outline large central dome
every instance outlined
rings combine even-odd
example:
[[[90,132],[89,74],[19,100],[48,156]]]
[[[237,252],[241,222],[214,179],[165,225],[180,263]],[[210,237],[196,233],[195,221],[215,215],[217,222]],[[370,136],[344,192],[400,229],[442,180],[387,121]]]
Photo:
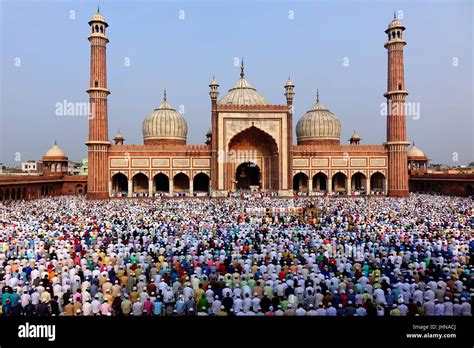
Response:
[[[341,125],[339,119],[319,102],[319,93],[318,91],[316,103],[298,122],[296,128],[297,141],[298,145],[339,145],[340,141]]]
[[[174,144],[179,144],[183,145],[186,144],[187,132],[187,125],[186,121],[181,114],[171,107],[167,101],[166,92],[165,90],[163,101],[160,106],[150,113],[145,119],[143,123],[143,136],[145,145]]]
[[[237,82],[235,86],[228,91],[228,93],[217,103],[225,105],[268,105],[270,104],[266,98],[257,92],[257,90],[253,87],[250,84],[244,77],[244,68],[242,63],[241,67],[241,71],[240,78]]]

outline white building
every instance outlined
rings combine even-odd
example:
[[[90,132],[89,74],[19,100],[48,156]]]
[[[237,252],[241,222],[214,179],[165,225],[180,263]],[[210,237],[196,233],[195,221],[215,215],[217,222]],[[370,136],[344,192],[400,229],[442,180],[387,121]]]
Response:
[[[25,162],[22,162],[21,165],[21,171],[23,172],[30,173],[38,171],[38,162],[34,160],[29,160]]]

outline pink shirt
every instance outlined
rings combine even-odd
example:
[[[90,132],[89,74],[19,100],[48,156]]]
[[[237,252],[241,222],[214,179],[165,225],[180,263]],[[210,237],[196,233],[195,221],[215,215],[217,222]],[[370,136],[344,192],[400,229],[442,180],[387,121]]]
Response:
[[[151,301],[147,300],[147,302],[146,300],[143,307],[144,309],[147,313],[148,314],[150,314],[152,310],[153,304]]]
[[[110,304],[109,306],[108,302],[104,302],[101,306],[101,313],[102,315],[106,315],[108,314],[110,309]]]

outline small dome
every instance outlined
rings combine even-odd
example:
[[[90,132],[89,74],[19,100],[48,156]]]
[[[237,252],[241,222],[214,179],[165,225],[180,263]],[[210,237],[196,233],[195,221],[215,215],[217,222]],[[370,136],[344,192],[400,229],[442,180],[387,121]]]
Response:
[[[160,144],[165,143],[182,144],[186,144],[187,132],[187,123],[183,116],[170,106],[170,105],[167,101],[166,92],[165,90],[164,99],[160,106],[148,115],[143,122],[143,136],[145,144]]]
[[[121,134],[119,130],[118,130],[114,138],[115,139],[121,139],[123,140],[124,138],[122,134]]]
[[[309,144],[326,144],[335,145],[340,144],[341,125],[339,119],[319,102],[319,94],[318,92],[316,103],[304,116],[300,118],[296,126],[297,143],[300,145]]]
[[[100,22],[104,23],[107,28],[108,25],[105,20],[104,16],[100,13],[100,9],[98,6],[97,11],[93,16],[89,22],[90,25],[93,22]]]
[[[105,22],[105,19],[101,13],[97,12],[92,18],[91,20],[94,21],[101,21]]]
[[[412,146],[412,147],[407,150],[407,156],[410,157],[425,157],[425,155],[423,151],[415,146],[414,142]]]
[[[285,87],[294,87],[294,85],[289,76],[287,82],[285,85]]]
[[[388,27],[385,31],[385,33],[387,33],[391,31],[393,29],[398,28],[404,30],[405,28],[403,25],[401,20],[397,18],[396,13],[394,13],[394,17],[392,21],[389,23]]]
[[[44,156],[45,157],[66,157],[66,156],[63,150],[58,146],[57,147],[56,141],[54,145],[54,146],[49,149]]]
[[[361,139],[357,132],[355,130],[354,132],[350,139],[348,140],[353,141],[360,141]]]
[[[216,81],[214,76],[213,75],[213,79],[210,83],[209,86],[219,86],[218,82]]]
[[[389,24],[389,29],[397,27],[402,27],[402,24],[400,20],[398,19],[393,19]]]
[[[237,82],[235,86],[229,90],[227,94],[223,96],[219,103],[223,105],[268,105],[270,104],[265,97],[258,93],[256,89],[252,87],[249,83],[244,77],[244,68],[242,62],[240,78]]]
[[[98,12],[91,18],[92,19],[88,22],[90,26],[91,25],[94,23],[95,23],[99,22],[104,24],[105,28],[109,27],[108,26],[107,22],[106,22],[104,17]]]

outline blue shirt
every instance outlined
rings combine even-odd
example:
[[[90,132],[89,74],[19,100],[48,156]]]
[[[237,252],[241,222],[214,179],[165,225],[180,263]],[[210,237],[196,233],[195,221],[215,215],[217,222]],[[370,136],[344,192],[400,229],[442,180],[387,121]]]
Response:
[[[155,301],[153,304],[153,308],[155,316],[156,315],[160,315],[162,311],[163,307],[163,302],[159,301]]]
[[[185,311],[186,305],[184,301],[182,301],[178,300],[176,303],[176,309],[178,314],[183,314]]]

